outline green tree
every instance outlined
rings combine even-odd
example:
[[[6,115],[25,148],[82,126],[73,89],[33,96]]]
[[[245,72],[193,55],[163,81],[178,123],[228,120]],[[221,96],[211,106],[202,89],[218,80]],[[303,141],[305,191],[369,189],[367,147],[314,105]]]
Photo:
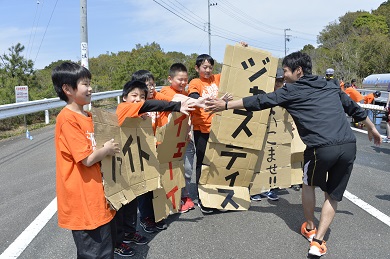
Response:
[[[15,99],[14,92],[14,87],[20,85],[25,85],[30,86],[34,83],[35,77],[35,72],[33,68],[34,64],[32,60],[27,60],[20,54],[24,51],[25,47],[19,43],[14,46],[8,48],[9,53],[0,56],[1,61],[0,68],[0,104],[14,103]]]

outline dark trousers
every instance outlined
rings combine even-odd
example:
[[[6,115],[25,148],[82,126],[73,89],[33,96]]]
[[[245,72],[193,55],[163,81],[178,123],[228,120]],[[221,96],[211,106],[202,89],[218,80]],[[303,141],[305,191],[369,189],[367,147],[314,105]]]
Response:
[[[131,234],[136,232],[137,214],[137,207],[138,203],[136,198],[129,203],[121,207],[117,212],[115,216],[116,231],[116,247],[119,247],[123,241],[125,233],[129,233]]]
[[[77,250],[77,259],[114,259],[114,247],[116,231],[115,222],[113,219],[112,221],[93,230],[72,230],[72,233]]]
[[[153,191],[150,191],[146,193],[137,197],[138,203],[138,207],[140,214],[140,219],[143,220],[146,218],[149,218],[154,219],[154,215],[153,204],[152,199],[153,201]]]
[[[207,143],[209,137],[209,133],[202,133],[202,132],[198,130],[194,130],[194,140],[196,152],[196,190],[198,198],[199,199],[198,185],[201,173],[201,170],[206,149]]]

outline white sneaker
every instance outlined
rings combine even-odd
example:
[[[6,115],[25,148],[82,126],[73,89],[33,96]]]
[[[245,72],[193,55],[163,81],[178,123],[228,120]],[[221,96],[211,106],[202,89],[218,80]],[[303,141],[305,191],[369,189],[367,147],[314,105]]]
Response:
[[[390,139],[387,137],[386,137],[382,139],[382,143],[389,143],[390,141]]]

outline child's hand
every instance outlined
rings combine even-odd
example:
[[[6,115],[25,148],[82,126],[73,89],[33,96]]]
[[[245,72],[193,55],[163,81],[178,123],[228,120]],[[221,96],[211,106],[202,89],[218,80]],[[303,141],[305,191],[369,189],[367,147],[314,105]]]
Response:
[[[225,93],[221,98],[220,96],[220,99],[226,101],[224,102],[228,101],[232,101],[233,100],[233,96],[229,93]]]
[[[107,155],[111,156],[115,156],[115,154],[120,153],[119,143],[114,143],[114,139],[112,139],[108,141],[103,145],[103,148],[105,148],[107,153]]]
[[[181,105],[180,112],[186,115],[189,115],[189,111],[191,111],[195,110],[194,105],[195,107],[195,102],[191,99],[193,98],[189,98],[186,100],[181,102]]]
[[[247,47],[248,47],[248,43],[247,43],[243,41],[238,42],[242,45],[240,46]]]
[[[205,103],[206,99],[202,97],[197,98],[199,99],[194,99],[195,101],[195,106],[201,108],[206,108],[206,107]]]

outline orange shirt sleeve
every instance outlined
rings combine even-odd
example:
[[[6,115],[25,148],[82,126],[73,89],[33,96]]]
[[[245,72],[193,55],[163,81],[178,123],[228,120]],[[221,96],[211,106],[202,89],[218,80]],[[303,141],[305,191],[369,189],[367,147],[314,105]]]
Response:
[[[124,120],[128,117],[135,118],[139,117],[139,112],[142,106],[143,106],[143,102],[135,103],[129,103],[123,102],[118,105],[116,112],[118,119],[119,126],[123,124]]]

